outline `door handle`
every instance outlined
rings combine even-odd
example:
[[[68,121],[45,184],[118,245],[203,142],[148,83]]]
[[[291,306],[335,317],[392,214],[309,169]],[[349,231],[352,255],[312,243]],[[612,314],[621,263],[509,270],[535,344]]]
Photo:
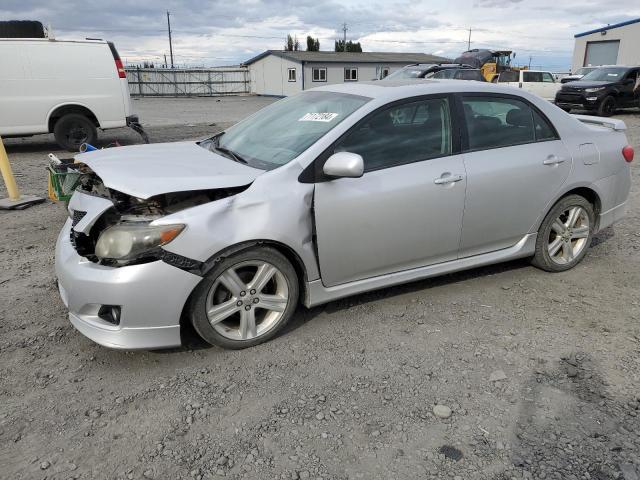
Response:
[[[434,180],[434,183],[438,185],[442,185],[459,182],[459,181],[463,180],[463,176],[461,175],[451,175],[443,174],[443,176],[439,177]]]
[[[562,163],[566,161],[565,160],[564,158],[557,157],[556,155],[549,155],[546,160],[542,161],[544,165],[557,165]]]

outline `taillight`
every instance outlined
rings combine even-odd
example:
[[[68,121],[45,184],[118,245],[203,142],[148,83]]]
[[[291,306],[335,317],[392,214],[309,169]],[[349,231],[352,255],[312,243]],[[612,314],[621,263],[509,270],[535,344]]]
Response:
[[[117,58],[115,60],[115,64],[117,69],[119,78],[126,78],[126,75],[124,67],[122,62],[121,59]]]
[[[632,162],[634,158],[634,150],[631,146],[627,145],[622,150],[622,154],[626,162]]]

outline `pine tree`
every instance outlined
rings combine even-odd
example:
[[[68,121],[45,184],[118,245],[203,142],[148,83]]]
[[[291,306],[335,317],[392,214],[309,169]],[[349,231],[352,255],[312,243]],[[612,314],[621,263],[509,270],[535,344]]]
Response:
[[[306,42],[307,44],[307,51],[319,51],[320,49],[320,44],[319,39],[315,39],[311,36],[307,36]]]
[[[288,34],[287,37],[284,49],[286,51],[293,51],[294,49],[294,41],[290,34]]]

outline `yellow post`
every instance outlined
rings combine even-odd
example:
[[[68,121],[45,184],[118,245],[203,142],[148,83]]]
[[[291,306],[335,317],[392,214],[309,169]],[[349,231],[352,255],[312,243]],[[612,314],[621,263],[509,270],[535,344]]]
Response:
[[[11,201],[16,201],[20,199],[20,194],[14,177],[11,168],[1,137],[0,138],[0,171],[4,180],[5,185],[7,189],[8,194]]]

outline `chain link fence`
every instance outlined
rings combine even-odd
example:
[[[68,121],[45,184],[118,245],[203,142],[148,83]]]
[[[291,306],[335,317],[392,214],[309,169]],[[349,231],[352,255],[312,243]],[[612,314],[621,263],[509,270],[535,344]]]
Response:
[[[166,96],[171,97],[194,96],[217,96],[246,94],[250,93],[250,79],[248,70],[242,67],[226,68],[196,69],[141,68],[133,67],[126,67],[126,73],[131,96]]]

